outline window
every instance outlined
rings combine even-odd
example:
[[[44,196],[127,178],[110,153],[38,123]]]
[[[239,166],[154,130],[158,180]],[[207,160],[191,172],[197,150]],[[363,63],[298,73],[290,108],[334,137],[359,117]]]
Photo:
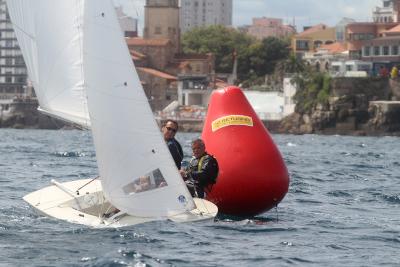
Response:
[[[159,169],[157,169],[140,177],[139,177],[135,179],[130,183],[124,186],[123,190],[126,195],[130,195],[134,194],[148,191],[163,187],[168,186],[168,185],[163,175]]]
[[[160,26],[156,26],[155,28],[155,32],[153,33],[158,34],[162,34],[162,31]]]
[[[388,54],[389,56],[389,47],[387,46],[383,46],[383,55],[387,56]]]
[[[5,73],[6,75],[5,79],[6,83],[11,83],[12,81],[12,77],[9,76],[12,75],[12,72],[8,71]]]
[[[364,47],[364,56],[368,57],[369,55],[370,57],[370,48],[371,47],[368,46]]]
[[[308,50],[308,42],[306,41],[301,40],[297,40],[296,43],[297,50],[298,49],[303,49]]]
[[[17,80],[18,83],[24,83],[22,84],[26,83],[26,78],[24,77],[18,77]]]
[[[323,42],[319,40],[315,40],[317,41],[314,41],[314,45],[316,48],[320,47],[323,43]]]
[[[380,54],[380,47],[378,46],[374,46],[374,54],[375,56],[379,56]]]
[[[399,46],[395,45],[393,46],[392,47],[392,55],[398,55],[399,53]]]
[[[18,65],[24,65],[24,61],[23,57],[16,57],[15,60],[15,64]]]

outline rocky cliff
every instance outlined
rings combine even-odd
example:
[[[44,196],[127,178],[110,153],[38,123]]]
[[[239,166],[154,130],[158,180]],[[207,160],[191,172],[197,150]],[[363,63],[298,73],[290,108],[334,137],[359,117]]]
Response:
[[[331,80],[328,100],[327,103],[315,105],[309,112],[297,112],[285,118],[281,123],[279,130],[281,133],[304,134],[309,134],[313,133],[320,134],[365,135],[400,135],[400,102],[396,101],[400,94],[400,83],[396,81],[391,81],[381,78],[335,78]]]
[[[58,129],[68,127],[65,123],[59,120],[52,118],[41,113],[37,111],[38,104],[35,99],[14,99],[12,103],[6,105],[2,105],[0,120],[0,127],[5,128],[14,128],[21,129],[25,128],[36,129]]]

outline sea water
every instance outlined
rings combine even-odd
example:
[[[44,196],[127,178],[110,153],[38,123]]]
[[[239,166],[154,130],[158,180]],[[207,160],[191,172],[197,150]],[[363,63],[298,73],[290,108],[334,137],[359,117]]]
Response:
[[[147,223],[122,229],[95,229],[39,216],[21,199],[24,195],[48,185],[53,178],[61,182],[97,176],[97,169],[94,150],[90,133],[83,131],[14,130],[0,129],[0,266],[379,266],[400,266],[400,139],[395,137],[354,137],[306,135],[302,136],[284,135],[272,135],[287,165],[291,178],[289,192],[276,210],[272,210],[256,217],[239,220],[224,218],[216,221],[180,224],[167,221]],[[190,141],[200,134],[177,133],[186,154],[190,155]]]

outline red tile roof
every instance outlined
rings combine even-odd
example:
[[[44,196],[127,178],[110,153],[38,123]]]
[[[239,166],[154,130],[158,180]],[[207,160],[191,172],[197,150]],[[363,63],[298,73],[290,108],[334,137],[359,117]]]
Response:
[[[400,24],[396,26],[387,31],[383,32],[386,33],[400,33]]]
[[[169,80],[177,80],[177,77],[171,75],[154,69],[142,67],[137,67],[138,70],[142,71],[155,76]]]
[[[328,50],[329,53],[334,54],[343,53],[341,52],[347,51],[347,48],[345,44],[337,42],[332,44],[323,45],[317,49],[320,50]]]
[[[127,38],[126,41],[129,47],[130,46],[136,46],[134,45],[141,46],[167,46],[167,45],[172,42],[168,39],[146,39],[140,38],[136,37],[138,38]]]
[[[132,49],[129,49],[130,54],[132,59],[136,61],[139,61],[145,59],[147,56],[143,54]]]
[[[313,26],[310,28],[298,34],[297,36],[305,36],[309,34],[317,32],[321,30],[327,29],[327,26],[324,24],[320,24]]]

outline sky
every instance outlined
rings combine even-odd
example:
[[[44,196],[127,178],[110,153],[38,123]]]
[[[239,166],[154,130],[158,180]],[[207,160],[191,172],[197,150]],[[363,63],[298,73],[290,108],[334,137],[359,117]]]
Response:
[[[292,24],[295,22],[298,32],[302,31],[303,27],[323,23],[329,26],[334,26],[344,17],[352,18],[359,22],[372,20],[372,12],[376,6],[382,6],[382,0],[233,0],[233,22],[234,26],[248,25],[252,23],[252,17],[264,17],[282,18],[286,24]],[[125,12],[134,17],[139,17],[139,32],[143,27],[143,7],[146,0],[114,0],[115,4],[119,4],[123,5]]]

